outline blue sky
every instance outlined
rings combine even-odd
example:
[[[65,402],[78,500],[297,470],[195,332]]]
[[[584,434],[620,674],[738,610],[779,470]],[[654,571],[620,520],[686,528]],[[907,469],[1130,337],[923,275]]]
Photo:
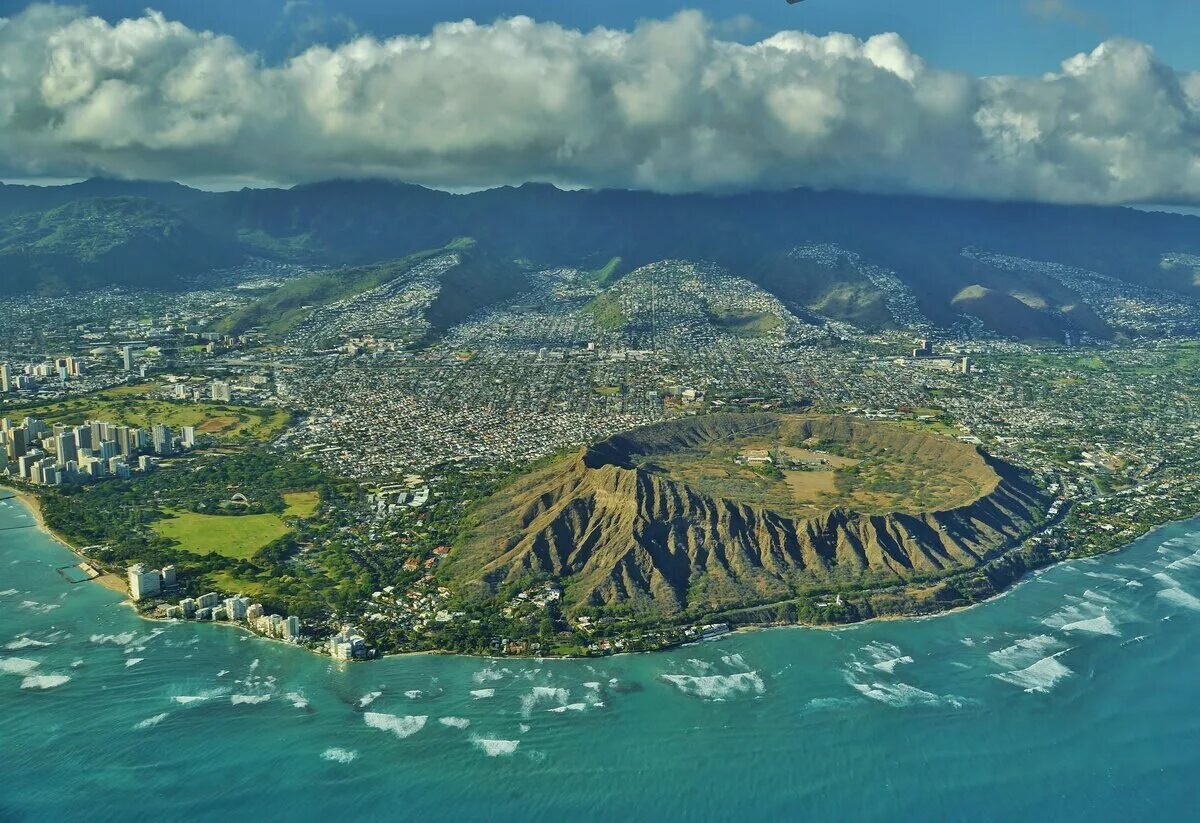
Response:
[[[629,28],[641,18],[664,18],[683,8],[699,8],[716,21],[746,16],[755,22],[749,27],[745,19],[727,30],[743,39],[756,38],[779,29],[801,29],[818,34],[839,30],[863,37],[886,31],[897,31],[922,55],[939,65],[976,74],[1035,73],[1055,69],[1064,57],[1092,48],[1105,37],[1126,36],[1152,45],[1165,62],[1181,70],[1200,70],[1200,3],[1196,0],[813,0],[791,7],[782,0],[699,0],[685,4],[672,0],[360,0],[164,0],[95,0],[80,5],[110,20],[139,15],[149,6],[191,26],[234,35],[243,45],[276,60],[300,46],[316,41],[340,42],[350,29],[382,37],[398,33],[424,34],[438,21],[472,18],[482,23],[503,16],[523,14],[581,29],[601,25]],[[0,15],[19,12],[27,3],[0,0]]]

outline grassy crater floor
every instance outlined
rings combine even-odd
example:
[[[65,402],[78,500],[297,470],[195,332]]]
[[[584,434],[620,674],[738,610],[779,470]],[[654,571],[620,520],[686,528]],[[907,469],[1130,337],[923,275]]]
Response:
[[[916,513],[949,509],[969,504],[991,491],[998,479],[972,447],[953,440],[882,424],[831,426],[825,421],[792,417],[763,435],[749,432],[717,442],[640,454],[636,461],[640,468],[677,479],[705,495],[745,502],[793,516],[808,516],[839,508],[869,514]]]

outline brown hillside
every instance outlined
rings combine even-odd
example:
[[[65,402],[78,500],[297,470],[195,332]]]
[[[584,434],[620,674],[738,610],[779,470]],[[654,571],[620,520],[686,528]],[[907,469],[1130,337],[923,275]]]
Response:
[[[503,582],[545,575],[565,582],[567,610],[591,606],[627,606],[663,615],[782,600],[808,584],[901,582],[919,574],[946,574],[980,565],[1026,535],[1048,501],[1013,468],[955,440],[899,427],[839,417],[726,414],[655,425],[617,436],[526,476],[490,498],[477,511],[478,527],[451,556],[451,572],[458,585],[488,590]],[[842,505],[805,514],[800,504],[786,512],[695,488],[659,468],[654,461],[684,452],[723,454],[734,444],[765,440],[784,445],[818,444],[864,457],[864,464],[937,465],[947,480],[959,482],[957,503],[931,510],[864,513]],[[853,489],[851,469],[838,487]],[[778,483],[766,469],[763,484]],[[968,498],[962,497],[962,487],[977,490]],[[730,472],[748,472],[730,462]]]

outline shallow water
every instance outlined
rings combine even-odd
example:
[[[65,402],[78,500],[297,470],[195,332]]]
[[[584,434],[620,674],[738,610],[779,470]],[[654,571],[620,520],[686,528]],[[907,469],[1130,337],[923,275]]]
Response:
[[[880,820],[994,818],[1117,820],[1134,817],[1195,818],[1200,809],[1196,772],[1200,764],[1200,520],[1168,527],[1116,555],[1050,568],[995,602],[935,619],[878,623],[837,631],[789,629],[743,634],[667,653],[586,661],[536,661],[414,656],[349,667],[224,627],[142,622],[113,594],[93,584],[68,585],[53,569],[72,562],[72,555],[34,529],[0,532],[0,819],[177,819],[187,816],[306,820],[349,819],[755,819],[805,816]],[[0,528],[33,521],[15,501],[0,502]]]

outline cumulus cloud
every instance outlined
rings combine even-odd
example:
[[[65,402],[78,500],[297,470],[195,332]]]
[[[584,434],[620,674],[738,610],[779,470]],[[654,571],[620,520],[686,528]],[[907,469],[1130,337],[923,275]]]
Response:
[[[425,37],[352,38],[334,47],[316,45],[272,66],[228,37],[190,29],[153,11],[115,24],[60,6],[34,6],[0,24],[0,172],[10,176],[107,174],[191,180],[245,178],[287,183],[341,176],[383,176],[444,187],[476,187],[536,180],[571,185],[685,191],[807,186],[1082,202],[1177,201],[1200,200],[1200,74],[1176,72],[1138,41],[1110,40],[1041,77],[977,77],[932,66],[893,33],[868,38],[783,31],[751,45],[724,40],[705,17],[693,11],[623,30],[578,31],[518,16],[483,26],[470,21],[442,24]]]

